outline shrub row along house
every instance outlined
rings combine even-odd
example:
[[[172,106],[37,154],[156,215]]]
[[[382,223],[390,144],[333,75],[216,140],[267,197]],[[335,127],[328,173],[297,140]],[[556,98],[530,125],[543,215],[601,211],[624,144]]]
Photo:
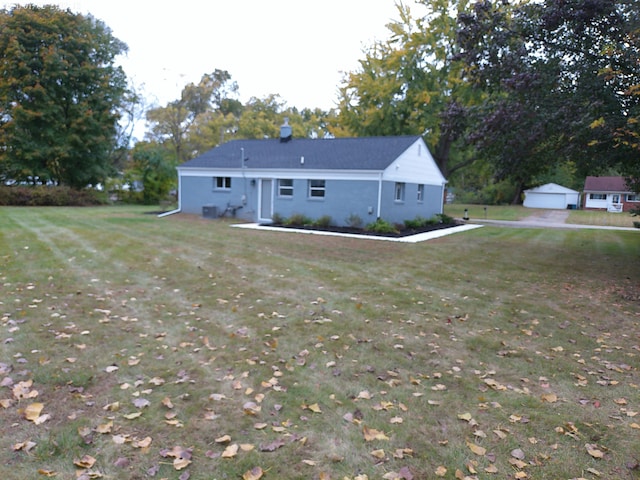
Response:
[[[332,225],[345,226],[360,220],[364,225],[380,218],[392,223],[398,223],[418,217],[429,218],[442,212],[446,181],[421,137],[410,136],[319,139],[292,138],[290,126],[285,121],[278,139],[250,140],[234,140],[219,146],[179,166],[179,210],[186,213],[201,214],[207,217],[231,216],[258,223],[269,223],[275,217],[288,218],[295,215],[302,215],[313,220],[330,216]]]

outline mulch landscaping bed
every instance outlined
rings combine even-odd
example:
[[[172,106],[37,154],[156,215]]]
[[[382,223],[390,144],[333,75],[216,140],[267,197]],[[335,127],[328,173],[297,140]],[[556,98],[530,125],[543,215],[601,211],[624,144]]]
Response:
[[[266,224],[260,224],[263,226],[307,230],[361,235],[366,236],[376,236],[398,238],[444,229],[456,227],[462,225],[462,223],[444,223],[429,225],[423,227],[419,229],[404,229],[396,233],[382,233],[370,231],[360,228],[335,226],[323,227],[307,225],[278,224],[274,223]]]

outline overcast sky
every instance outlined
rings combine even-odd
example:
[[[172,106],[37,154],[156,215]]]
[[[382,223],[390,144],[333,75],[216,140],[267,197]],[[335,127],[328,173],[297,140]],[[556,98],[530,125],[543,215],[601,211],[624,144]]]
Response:
[[[227,70],[239,86],[242,102],[252,97],[262,98],[269,94],[279,94],[289,107],[328,109],[334,107],[342,74],[358,68],[358,60],[363,58],[363,48],[390,35],[385,25],[398,18],[396,0],[152,0],[38,0],[2,2],[5,8],[14,4],[53,4],[85,14],[90,13],[111,28],[114,35],[129,46],[128,56],[120,60],[124,70],[150,101],[163,105],[179,97],[182,88],[189,82],[197,82],[203,74],[212,72],[216,69]]]

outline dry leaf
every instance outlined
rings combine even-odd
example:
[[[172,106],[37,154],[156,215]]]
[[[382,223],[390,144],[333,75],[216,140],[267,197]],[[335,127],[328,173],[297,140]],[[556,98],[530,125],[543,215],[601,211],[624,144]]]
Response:
[[[371,452],[371,455],[380,460],[385,458],[385,453],[383,449],[379,449]]]
[[[384,433],[377,430],[368,428],[369,427],[364,426],[363,428],[363,432],[365,440],[365,441],[384,440],[389,440],[389,439]]]
[[[152,438],[148,436],[144,439],[139,441],[134,441],[131,445],[135,448],[147,448],[151,445],[152,441]]]
[[[38,472],[38,474],[48,477],[52,477],[57,476],[57,472],[56,472],[52,470],[43,469],[39,469]]]
[[[484,456],[486,453],[486,449],[474,443],[467,441],[466,443],[470,450],[475,454],[480,456]]]
[[[443,466],[440,466],[436,468],[435,474],[436,476],[443,477],[447,474],[447,468]]]
[[[74,465],[80,468],[89,469],[95,464],[96,460],[95,458],[89,455],[85,455],[80,459],[75,459],[73,463],[74,463]]]
[[[174,469],[179,471],[185,468],[189,465],[191,464],[191,460],[187,458],[181,457],[179,457],[174,459],[173,464]]]
[[[541,395],[541,399],[543,402],[552,403],[556,403],[558,400],[556,394],[552,393],[549,393]]]
[[[223,435],[223,436],[216,438],[215,441],[217,443],[228,443],[231,441],[231,437],[228,435]]]
[[[318,404],[316,403],[314,403],[314,404],[306,406],[306,410],[307,409],[315,413],[322,413],[322,412]]]
[[[590,444],[586,444],[585,447],[586,448],[588,453],[594,458],[599,459],[604,457],[604,452],[599,449],[597,445]]]
[[[524,452],[520,449],[515,449],[511,451],[511,456],[515,458],[520,460],[524,460],[525,456]]]
[[[226,448],[222,454],[222,458],[232,458],[236,456],[240,447],[236,444],[232,444]]]
[[[242,480],[258,480],[262,477],[264,472],[263,472],[262,468],[258,467],[255,467],[250,470],[244,473],[242,478],[244,479]]]
[[[26,442],[21,442],[13,445],[13,448],[12,446],[13,451],[24,451],[28,452],[32,449],[37,445],[35,442],[29,441],[24,441]]]
[[[104,434],[111,433],[113,426],[113,421],[109,421],[108,423],[99,425],[95,428],[96,433]]]
[[[40,414],[44,407],[43,403],[36,402],[29,405],[25,408],[24,413],[24,418],[30,421],[36,422],[40,415]]]

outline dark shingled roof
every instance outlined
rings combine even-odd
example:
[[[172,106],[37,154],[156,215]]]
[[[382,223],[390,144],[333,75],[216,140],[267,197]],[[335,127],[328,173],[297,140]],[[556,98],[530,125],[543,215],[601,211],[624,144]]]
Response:
[[[244,148],[245,166],[249,169],[306,169],[339,170],[384,170],[417,140],[420,136],[396,136],[394,137],[373,137],[322,139],[293,139],[287,142],[282,142],[278,139],[256,140],[234,140],[221,145],[183,164],[179,168],[240,168],[242,152]],[[303,156],[305,163],[300,163]]]
[[[584,191],[609,192],[627,192],[631,191],[626,185],[625,178],[618,176],[604,176],[600,177],[590,176],[586,176]]]

